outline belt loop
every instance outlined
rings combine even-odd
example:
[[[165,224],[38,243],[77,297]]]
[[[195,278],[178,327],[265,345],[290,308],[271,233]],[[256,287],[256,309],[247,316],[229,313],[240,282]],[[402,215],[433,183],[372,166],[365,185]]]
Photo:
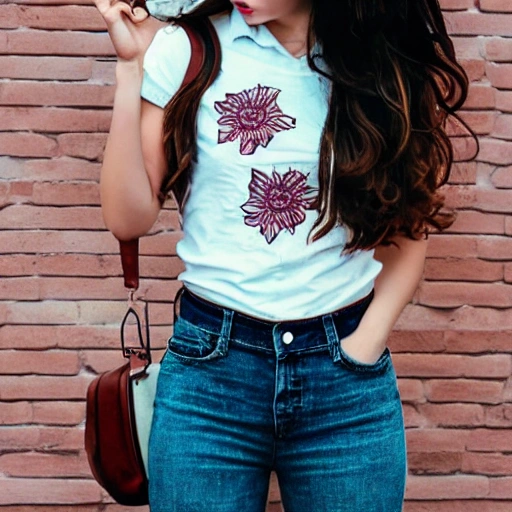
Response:
[[[179,316],[180,312],[181,298],[185,290],[185,286],[182,286],[176,293],[173,305],[173,325],[175,324],[178,316]]]
[[[339,362],[341,358],[340,350],[339,339],[334,321],[333,314],[328,314],[321,317],[324,327],[328,343],[329,350],[333,361],[335,362]]]
[[[219,351],[220,355],[226,355],[228,350],[228,344],[231,334],[234,312],[233,310],[227,309],[223,309],[223,319],[219,341],[217,350]]]

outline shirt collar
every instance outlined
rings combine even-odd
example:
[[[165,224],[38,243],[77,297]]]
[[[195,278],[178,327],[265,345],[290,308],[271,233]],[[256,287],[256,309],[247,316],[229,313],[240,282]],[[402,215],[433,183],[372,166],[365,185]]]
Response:
[[[249,38],[261,47],[266,47],[275,48],[282,53],[289,55],[289,54],[265,25],[252,26],[248,25],[240,12],[236,8],[231,11],[230,18],[230,23],[231,41],[233,42],[238,39],[243,38]]]
[[[274,48],[289,57],[291,56],[265,25],[252,26],[248,25],[240,12],[235,7],[230,14],[230,30],[231,42],[241,38],[249,38],[261,47],[267,47]],[[320,48],[318,44],[315,44],[313,48],[313,53],[320,53]],[[306,60],[305,56],[296,60]]]

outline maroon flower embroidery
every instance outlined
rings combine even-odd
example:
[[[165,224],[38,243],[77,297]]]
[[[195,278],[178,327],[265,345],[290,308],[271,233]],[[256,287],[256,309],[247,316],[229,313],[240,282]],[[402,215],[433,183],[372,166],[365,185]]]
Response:
[[[250,196],[248,201],[240,207],[247,214],[244,219],[245,224],[252,227],[260,227],[260,232],[265,238],[269,245],[283,229],[287,229],[293,235],[295,231],[295,227],[303,222],[306,217],[305,210],[313,209],[316,198],[317,189],[307,185],[307,176],[299,171],[291,169],[282,176],[274,170],[271,177],[256,169],[252,169],[252,177],[249,186]]]
[[[277,89],[259,85],[255,88],[243,91],[237,94],[227,93],[225,101],[218,101],[214,103],[215,110],[222,115],[217,122],[220,126],[218,137],[219,144],[240,139],[240,154],[249,155],[254,153],[258,146],[266,147],[275,134],[281,131],[290,129],[295,127],[296,119],[284,114],[276,103],[277,97],[281,91]]]

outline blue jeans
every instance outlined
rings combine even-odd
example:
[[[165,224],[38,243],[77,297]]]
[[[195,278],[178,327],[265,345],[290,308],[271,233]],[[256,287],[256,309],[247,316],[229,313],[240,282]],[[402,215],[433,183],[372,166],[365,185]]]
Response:
[[[265,512],[270,471],[276,471],[285,512],[398,512],[402,510],[406,473],[406,457],[402,409],[392,362],[387,348],[375,365],[362,364],[350,358],[340,347],[340,340],[354,330],[371,300],[371,296],[338,312],[309,320],[280,323],[260,321],[203,301],[186,291],[181,298],[180,313],[162,363],[158,384],[149,456],[150,502],[151,512]]]

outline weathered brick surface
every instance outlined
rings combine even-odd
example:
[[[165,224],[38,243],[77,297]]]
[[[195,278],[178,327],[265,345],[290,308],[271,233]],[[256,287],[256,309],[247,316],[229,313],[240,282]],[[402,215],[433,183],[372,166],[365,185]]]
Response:
[[[90,0],[8,0],[0,5],[0,275],[0,493],[0,512],[132,512],[132,508],[114,504],[91,478],[83,448],[86,386],[96,374],[120,363],[118,323],[125,309],[117,243],[104,227],[99,206],[98,177],[110,122],[115,83],[115,55],[103,22]],[[440,0],[456,51],[472,83],[461,117],[479,136],[480,152],[475,161],[456,163],[445,191],[448,206],[457,209],[458,219],[446,234],[431,236],[423,281],[411,304],[407,306],[389,340],[398,377],[407,431],[409,476],[404,512],[509,512],[512,508],[512,108],[512,3],[508,0]],[[158,359],[172,330],[172,299],[179,285],[176,280],[183,267],[174,250],[180,236],[177,212],[171,205],[162,212],[150,235],[141,241],[141,269],[146,295],[152,302],[150,309],[155,354]],[[458,123],[449,124],[457,155],[469,156],[475,149]],[[276,477],[272,478],[267,512],[281,511]]]

